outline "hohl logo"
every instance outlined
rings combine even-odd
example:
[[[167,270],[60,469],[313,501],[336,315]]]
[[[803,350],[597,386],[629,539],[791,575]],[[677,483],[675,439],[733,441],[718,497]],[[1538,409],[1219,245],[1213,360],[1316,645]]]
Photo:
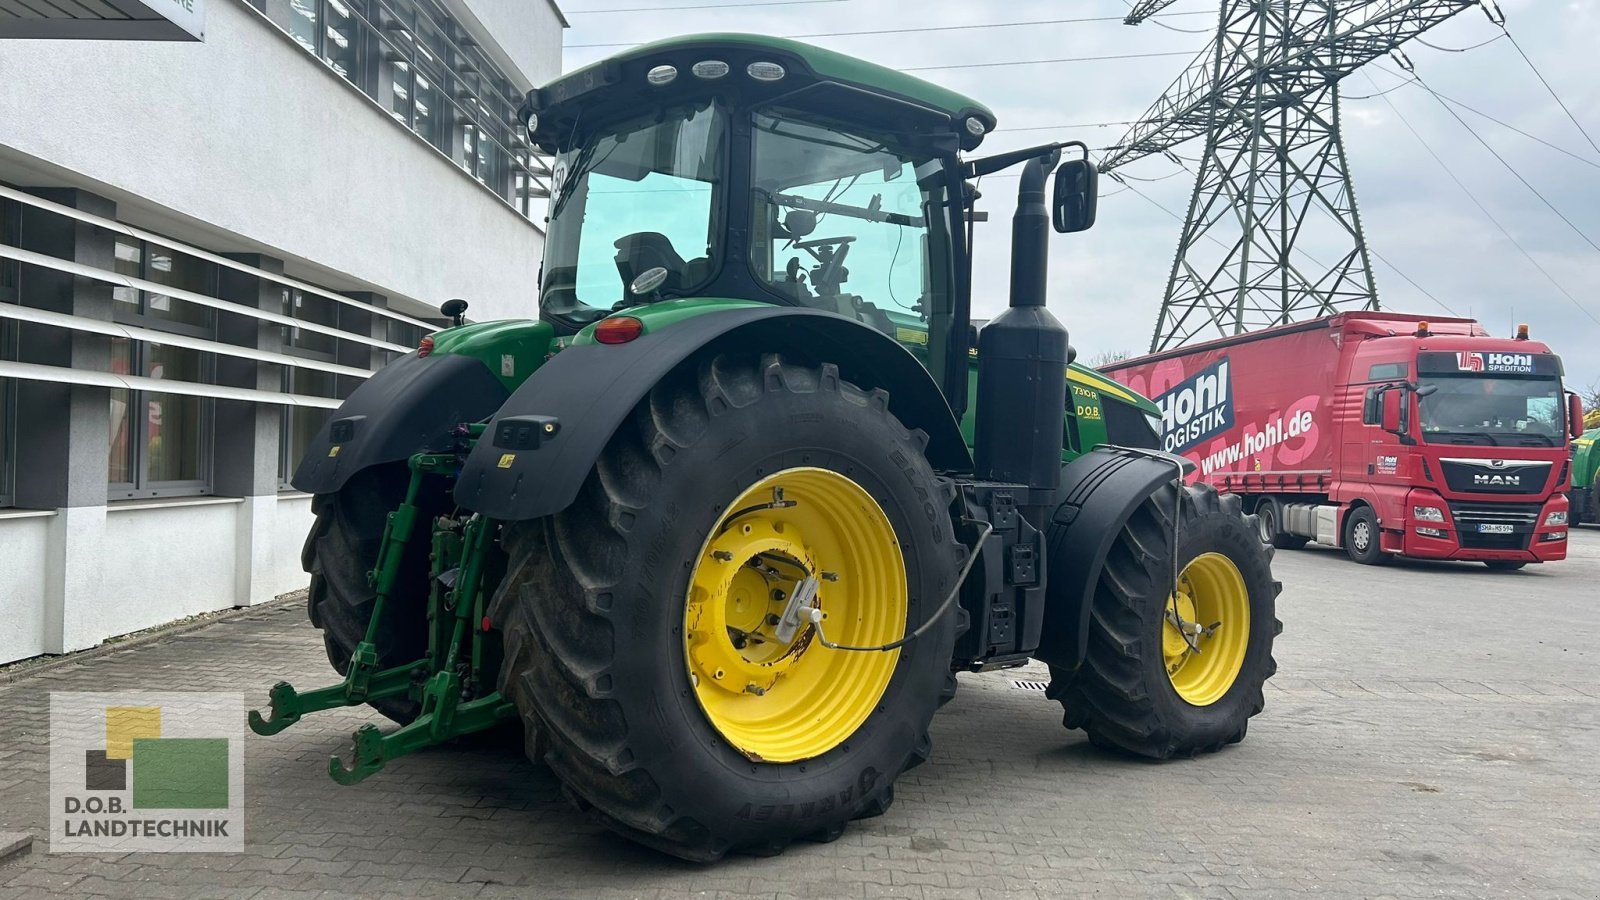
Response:
[[[1231,428],[1235,419],[1229,375],[1230,361],[1225,357],[1155,399],[1163,417],[1163,447],[1168,452],[1181,452],[1208,438]]]

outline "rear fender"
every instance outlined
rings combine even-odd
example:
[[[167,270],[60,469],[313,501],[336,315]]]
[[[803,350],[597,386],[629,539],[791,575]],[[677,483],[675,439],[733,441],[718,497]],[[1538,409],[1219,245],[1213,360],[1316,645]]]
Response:
[[[1038,660],[1069,671],[1077,668],[1086,653],[1093,596],[1106,557],[1116,537],[1136,509],[1159,488],[1174,481],[1178,474],[1175,462],[1117,447],[1101,446],[1082,455],[1063,467],[1061,501],[1050,519],[1048,539],[1047,592],[1041,643],[1033,655]]]
[[[518,521],[554,514],[572,503],[600,454],[620,424],[657,383],[680,365],[693,365],[702,355],[727,350],[747,352],[788,352],[837,365],[843,378],[866,389],[881,388],[890,393],[890,410],[909,428],[921,428],[929,437],[927,454],[935,470],[971,471],[971,459],[954,418],[930,374],[908,351],[880,331],[833,313],[782,306],[760,306],[709,312],[651,331],[625,344],[573,344],[552,357],[507,400],[466,462],[455,489],[457,504],[496,519]]]
[[[337,492],[353,474],[373,465],[407,459],[414,453],[447,451],[453,444],[452,430],[456,424],[483,421],[511,395],[506,385],[480,359],[467,355],[439,354],[422,357],[413,352],[384,367],[360,385],[328,419],[313,438],[291,481],[295,489],[316,494]]]

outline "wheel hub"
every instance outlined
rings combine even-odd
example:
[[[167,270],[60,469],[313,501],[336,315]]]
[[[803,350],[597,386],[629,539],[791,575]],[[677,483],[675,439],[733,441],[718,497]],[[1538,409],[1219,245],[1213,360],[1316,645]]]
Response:
[[[693,564],[685,604],[683,642],[687,678],[705,715],[722,737],[752,760],[787,763],[817,756],[846,741],[876,708],[893,675],[899,652],[863,653],[824,648],[808,615],[818,609],[833,640],[850,646],[888,643],[904,634],[909,606],[905,565],[892,524],[871,495],[845,475],[819,468],[794,468],[760,479],[732,501],[711,529]]]
[[[1162,645],[1165,669],[1174,688],[1182,699],[1195,706],[1205,706],[1220,700],[1232,686],[1243,666],[1249,638],[1249,596],[1242,575],[1231,559],[1215,552],[1198,555],[1184,567],[1166,606],[1162,628]]]

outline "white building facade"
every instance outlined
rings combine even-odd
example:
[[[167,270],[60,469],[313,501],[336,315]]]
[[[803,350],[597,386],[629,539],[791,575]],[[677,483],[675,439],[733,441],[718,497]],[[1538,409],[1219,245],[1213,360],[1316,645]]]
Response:
[[[472,320],[534,315],[548,170],[523,141],[513,113],[528,89],[559,74],[563,17],[552,0],[208,0],[203,43],[0,39],[0,352],[0,663],[75,650],[189,615],[257,603],[305,585],[299,558],[312,500],[287,484],[301,449],[342,395],[440,324],[437,305],[452,296],[469,300]]]

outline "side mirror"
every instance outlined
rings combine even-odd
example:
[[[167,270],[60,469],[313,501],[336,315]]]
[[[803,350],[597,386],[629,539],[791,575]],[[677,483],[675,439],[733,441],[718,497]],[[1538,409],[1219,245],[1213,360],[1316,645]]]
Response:
[[[1380,409],[1382,404],[1381,399],[1380,388],[1371,388],[1366,391],[1363,403],[1362,422],[1366,425],[1379,425],[1381,421]]]
[[[1581,437],[1584,432],[1583,405],[1581,397],[1576,393],[1568,392],[1568,430],[1572,438]]]
[[[1093,226],[1096,218],[1098,173],[1094,163],[1086,159],[1068,160],[1060,165],[1055,174],[1054,199],[1052,206],[1052,219],[1055,230],[1060,233],[1072,233],[1084,231]]]
[[[1438,391],[1439,387],[1437,384],[1427,384],[1414,389],[1416,394],[1419,398],[1424,398],[1432,395]]]
[[[1402,433],[1402,407],[1408,398],[1403,391],[1397,391],[1392,402],[1386,402],[1391,398],[1385,398],[1385,402],[1381,402],[1381,414],[1382,428],[1387,431],[1398,435]]]

